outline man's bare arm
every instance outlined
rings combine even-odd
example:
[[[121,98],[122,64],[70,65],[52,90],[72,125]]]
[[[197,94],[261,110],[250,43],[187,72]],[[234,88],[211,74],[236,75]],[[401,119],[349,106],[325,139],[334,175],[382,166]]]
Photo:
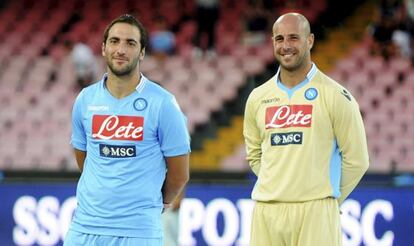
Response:
[[[171,157],[166,157],[167,167],[167,172],[162,191],[163,195],[163,200],[164,204],[172,204],[178,196],[185,186],[189,179],[189,154],[179,156]]]
[[[83,151],[77,149],[74,149],[75,156],[80,172],[82,172],[83,171],[84,163],[86,157],[86,153],[87,152]]]

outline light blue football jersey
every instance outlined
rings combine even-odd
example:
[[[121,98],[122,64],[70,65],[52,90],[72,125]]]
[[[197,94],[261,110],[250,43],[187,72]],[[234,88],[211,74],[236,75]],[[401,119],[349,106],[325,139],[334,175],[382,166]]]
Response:
[[[105,75],[102,80],[82,90],[74,103],[72,119],[72,134],[71,143],[75,149],[87,152],[84,168],[77,187],[77,195],[78,204],[70,229],[75,231],[92,234],[128,237],[138,237],[153,238],[162,237],[161,213],[163,206],[161,189],[166,175],[166,164],[165,157],[184,155],[190,153],[190,139],[186,124],[186,119],[179,107],[173,95],[155,83],[141,75],[141,80],[135,91],[127,97],[120,99],[113,97],[107,89],[105,83],[107,76]]]

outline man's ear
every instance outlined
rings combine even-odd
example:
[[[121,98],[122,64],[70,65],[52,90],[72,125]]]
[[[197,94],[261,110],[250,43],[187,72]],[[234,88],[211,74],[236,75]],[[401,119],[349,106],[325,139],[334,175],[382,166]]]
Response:
[[[102,57],[103,56],[105,56],[105,44],[103,41],[101,48]]]
[[[308,43],[310,51],[311,50],[313,46],[314,42],[314,34],[312,33],[311,32],[308,38]]]
[[[145,48],[143,48],[140,53],[139,60],[142,61],[144,59],[145,55]]]

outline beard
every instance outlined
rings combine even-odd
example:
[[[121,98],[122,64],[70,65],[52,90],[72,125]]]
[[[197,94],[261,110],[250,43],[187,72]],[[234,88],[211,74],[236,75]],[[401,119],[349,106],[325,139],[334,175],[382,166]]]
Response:
[[[129,75],[132,73],[133,73],[137,66],[139,60],[138,56],[137,58],[134,58],[131,62],[120,68],[116,68],[113,62],[111,62],[108,58],[107,63],[108,67],[113,74],[117,76],[124,76]]]

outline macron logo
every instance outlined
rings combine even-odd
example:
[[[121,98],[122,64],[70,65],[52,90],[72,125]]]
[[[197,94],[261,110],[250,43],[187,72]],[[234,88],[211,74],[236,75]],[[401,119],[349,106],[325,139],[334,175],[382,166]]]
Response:
[[[87,109],[89,110],[87,111],[107,111],[109,110],[109,106],[103,105],[88,105]]]

